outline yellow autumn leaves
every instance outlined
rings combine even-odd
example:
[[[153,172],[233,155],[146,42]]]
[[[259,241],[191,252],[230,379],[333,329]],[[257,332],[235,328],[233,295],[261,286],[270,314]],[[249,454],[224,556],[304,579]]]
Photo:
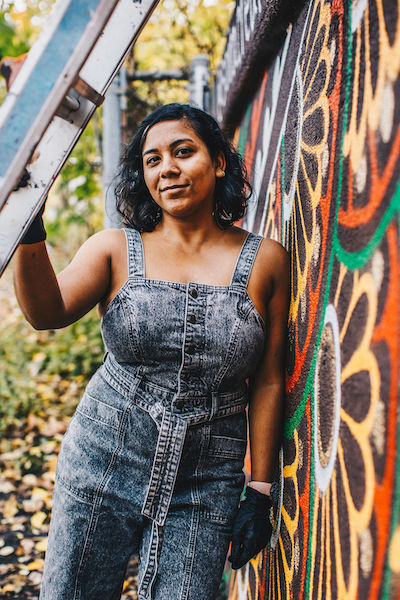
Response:
[[[0,598],[17,598],[20,593],[28,588],[35,592],[40,584],[44,563],[52,502],[52,493],[59,445],[68,423],[68,418],[56,418],[53,414],[46,419],[30,412],[25,421],[21,421],[20,430],[14,430],[10,439],[2,437],[0,446]]]

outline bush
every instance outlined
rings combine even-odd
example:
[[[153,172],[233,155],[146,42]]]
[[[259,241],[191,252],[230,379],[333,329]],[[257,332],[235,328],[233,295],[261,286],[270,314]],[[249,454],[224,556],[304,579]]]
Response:
[[[32,411],[41,414],[48,413],[50,407],[64,414],[71,415],[89,378],[101,363],[104,350],[100,333],[99,318],[94,310],[72,325],[62,330],[36,331],[26,322],[18,309],[10,307],[10,313],[0,322],[0,362],[2,366],[0,374],[0,434],[19,427]]]

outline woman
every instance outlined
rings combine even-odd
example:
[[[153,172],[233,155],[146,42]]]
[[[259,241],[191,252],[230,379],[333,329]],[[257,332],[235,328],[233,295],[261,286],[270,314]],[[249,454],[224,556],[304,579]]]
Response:
[[[65,327],[98,304],[106,350],[105,362],[91,379],[64,438],[58,462],[51,523],[41,595],[42,600],[113,600],[120,597],[126,565],[132,552],[139,552],[139,599],[213,600],[217,592],[229,543],[233,536],[231,562],[237,569],[268,544],[271,531],[268,514],[271,503],[269,494],[280,440],[284,386],[284,357],[288,306],[289,266],[287,253],[278,243],[247,232],[232,224],[243,216],[249,187],[243,175],[242,163],[211,116],[188,105],[171,104],[160,108],[144,120],[125,154],[118,197],[126,229],[99,231],[84,244],[68,267],[56,277],[47,255],[41,218],[37,218],[17,252],[15,262],[15,289],[25,317],[38,329]],[[245,409],[248,402],[252,480],[246,488],[246,499],[238,506],[244,482],[243,467],[247,433]]]

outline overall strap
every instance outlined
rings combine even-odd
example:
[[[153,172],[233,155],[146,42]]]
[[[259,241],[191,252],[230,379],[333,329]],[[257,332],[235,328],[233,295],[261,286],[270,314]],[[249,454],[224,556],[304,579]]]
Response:
[[[232,278],[231,284],[239,284],[247,287],[249,278],[254,262],[256,256],[263,237],[250,232],[246,238],[238,258]]]
[[[145,277],[144,257],[142,241],[139,233],[136,229],[124,228],[123,230],[126,236],[127,246],[128,270],[128,276]]]

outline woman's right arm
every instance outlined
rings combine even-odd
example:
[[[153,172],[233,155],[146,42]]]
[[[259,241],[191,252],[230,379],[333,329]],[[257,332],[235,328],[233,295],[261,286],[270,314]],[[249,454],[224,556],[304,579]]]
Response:
[[[107,295],[111,282],[111,249],[117,241],[118,230],[105,230],[94,235],[83,244],[72,261],[63,271],[56,275],[50,261],[44,241],[30,244],[20,244],[15,254],[14,263],[14,283],[17,299],[26,318],[35,329],[52,329],[64,327],[74,322],[90,310]]]

